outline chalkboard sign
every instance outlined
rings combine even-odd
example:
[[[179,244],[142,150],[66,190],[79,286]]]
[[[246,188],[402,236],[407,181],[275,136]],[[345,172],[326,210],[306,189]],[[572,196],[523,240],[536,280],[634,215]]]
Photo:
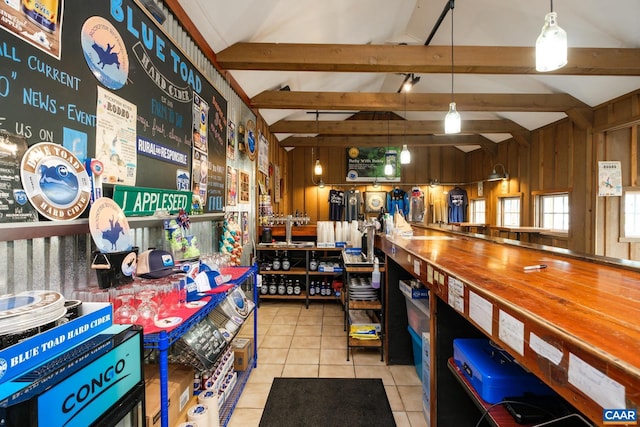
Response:
[[[200,198],[204,212],[221,212],[224,206],[225,156],[227,125],[227,102],[148,14],[131,0],[88,1],[82,0],[3,0],[0,6],[0,85],[0,130],[23,137],[29,146],[42,142],[61,144],[80,159],[95,157],[104,164],[103,179],[106,194],[110,194],[114,184],[193,191]]]

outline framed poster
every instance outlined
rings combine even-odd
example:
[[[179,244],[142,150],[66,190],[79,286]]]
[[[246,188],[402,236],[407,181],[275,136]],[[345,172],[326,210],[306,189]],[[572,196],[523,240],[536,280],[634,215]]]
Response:
[[[386,197],[386,193],[382,191],[365,191],[365,213],[379,213],[381,208],[385,206]]]
[[[279,203],[281,198],[281,179],[280,168],[277,164],[274,167],[274,183],[275,203]]]
[[[237,202],[237,173],[236,169],[230,166],[227,166],[227,206],[235,206]]]
[[[258,161],[258,170],[264,174],[268,176],[269,174],[269,143],[265,136],[260,132],[259,135]]]
[[[246,171],[240,170],[239,173],[239,198],[238,203],[250,203],[250,180],[249,175]]]
[[[346,181],[351,182],[371,182],[376,180],[380,182],[399,182],[401,178],[400,164],[398,161],[398,153],[401,151],[396,147],[348,147],[346,151],[346,163],[347,167],[346,176]],[[387,164],[391,165],[393,171],[391,175],[385,175],[384,170]]]
[[[227,159],[231,160],[235,160],[235,125],[233,121],[229,120],[228,124],[227,143],[227,149],[226,151]]]

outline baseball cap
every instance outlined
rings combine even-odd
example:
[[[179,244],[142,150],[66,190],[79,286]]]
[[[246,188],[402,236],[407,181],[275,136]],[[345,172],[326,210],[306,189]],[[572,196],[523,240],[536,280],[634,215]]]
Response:
[[[138,257],[136,271],[136,275],[146,278],[160,278],[168,276],[175,273],[184,273],[184,271],[177,267],[175,265],[174,259],[171,253],[163,250],[151,249],[141,253]]]

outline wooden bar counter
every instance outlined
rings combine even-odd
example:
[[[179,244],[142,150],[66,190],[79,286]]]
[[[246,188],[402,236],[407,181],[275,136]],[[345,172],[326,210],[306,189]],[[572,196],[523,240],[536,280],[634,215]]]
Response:
[[[445,364],[452,354],[451,344],[457,333],[461,336],[487,336],[511,354],[515,359],[556,391],[568,402],[597,425],[603,424],[603,409],[638,409],[640,402],[640,271],[633,262],[604,260],[574,256],[565,251],[550,251],[454,233],[414,227],[414,235],[410,238],[377,236],[376,246],[386,254],[388,297],[393,300],[399,278],[416,277],[431,289],[431,425],[449,425],[453,422],[461,422],[443,400],[451,400],[453,387],[446,378]],[[393,364],[393,336],[400,328],[393,329],[393,313],[389,313],[387,362]],[[524,267],[544,264],[546,268],[526,271]],[[398,306],[397,300],[387,303],[389,311]]]

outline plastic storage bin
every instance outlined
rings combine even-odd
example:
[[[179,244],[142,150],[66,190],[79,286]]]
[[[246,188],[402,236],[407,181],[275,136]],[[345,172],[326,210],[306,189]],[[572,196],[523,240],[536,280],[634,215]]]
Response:
[[[409,326],[418,334],[418,340],[420,341],[421,333],[429,331],[429,322],[430,318],[429,313],[429,299],[410,299],[405,296],[408,322]]]
[[[411,326],[407,326],[408,330],[411,336],[412,342],[413,353],[415,369],[417,374],[422,382],[422,342],[421,335],[416,332]]]

